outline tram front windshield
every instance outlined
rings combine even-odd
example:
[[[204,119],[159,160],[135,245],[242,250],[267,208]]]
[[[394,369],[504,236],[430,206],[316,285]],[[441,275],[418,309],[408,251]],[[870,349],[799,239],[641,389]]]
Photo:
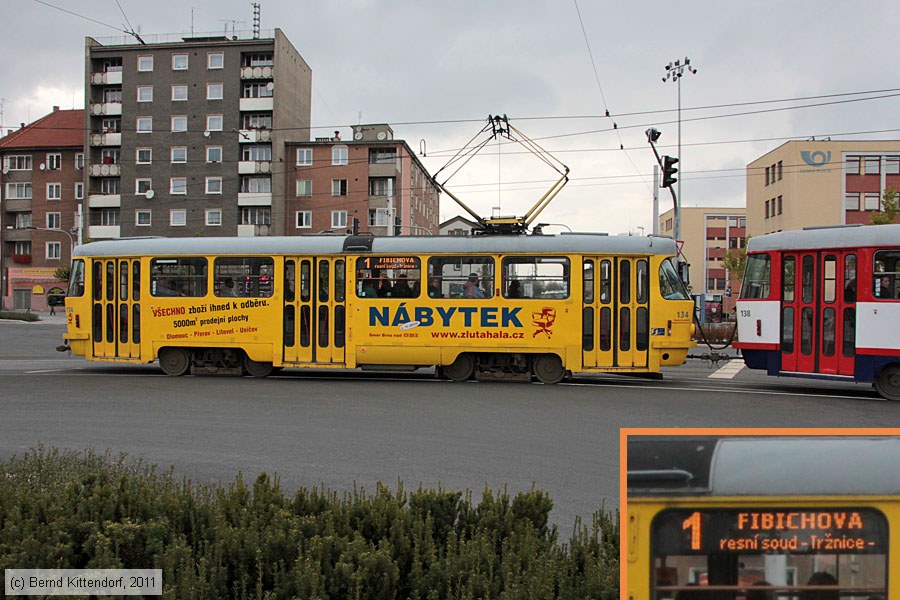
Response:
[[[781,507],[713,508],[666,510],[657,515],[651,525],[651,546],[653,555],[652,596],[655,600],[748,600],[761,599],[822,600],[887,598],[888,523],[882,512],[871,508],[844,507],[818,508]]]

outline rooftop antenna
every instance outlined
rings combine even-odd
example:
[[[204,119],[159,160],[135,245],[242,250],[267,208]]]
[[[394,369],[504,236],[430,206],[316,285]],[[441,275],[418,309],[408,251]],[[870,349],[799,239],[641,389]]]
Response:
[[[227,28],[229,23],[231,23],[232,29],[232,36],[231,34],[232,39],[237,39],[235,32],[237,24],[245,24],[245,22],[234,19],[218,19],[222,22],[225,23],[224,28],[224,33],[225,37],[228,37],[228,33]]]
[[[260,39],[260,3],[255,2],[251,4],[253,8],[253,39]]]

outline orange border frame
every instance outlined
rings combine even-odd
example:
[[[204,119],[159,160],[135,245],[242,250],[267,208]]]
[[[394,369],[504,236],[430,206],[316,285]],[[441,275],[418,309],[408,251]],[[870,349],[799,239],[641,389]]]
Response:
[[[788,435],[805,436],[900,436],[900,428],[734,428],[654,428],[644,427],[642,428],[620,428],[620,435],[620,557],[620,599],[627,600],[627,523],[627,444],[628,436],[711,436],[784,436]]]

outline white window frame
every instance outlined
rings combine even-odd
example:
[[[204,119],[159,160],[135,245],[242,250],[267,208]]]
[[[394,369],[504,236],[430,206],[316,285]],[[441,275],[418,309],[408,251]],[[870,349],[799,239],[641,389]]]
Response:
[[[45,216],[46,218],[46,228],[53,230],[61,230],[61,212],[47,212]]]
[[[84,169],[85,157],[84,153],[76,153],[74,157],[75,161],[75,168],[78,172]]]
[[[138,85],[137,88],[137,92],[136,101],[139,103],[148,102],[153,102],[153,85]]]
[[[33,199],[33,190],[31,182],[11,182],[6,184],[5,200]]]
[[[893,155],[885,156],[884,167],[884,173],[887,175],[896,175],[900,174],[900,156]]]
[[[170,177],[170,195],[187,195],[187,177]]]
[[[311,197],[313,194],[313,183],[312,179],[296,179],[296,197]],[[306,190],[301,190],[301,184],[306,184],[303,186]]]
[[[348,179],[332,179],[331,193],[332,197],[344,197],[348,196],[349,192],[348,187]],[[343,181],[344,193],[340,193],[342,190],[339,188],[343,187],[339,184]]]
[[[135,178],[135,195],[145,195],[147,191],[152,189],[152,178]]]
[[[881,211],[881,194],[877,192],[866,192],[863,194],[864,198],[864,210],[869,211]]]
[[[4,158],[4,165],[11,171],[31,171],[33,167],[32,159],[32,155],[10,155]]]
[[[331,212],[331,228],[334,229],[346,228],[348,221],[347,219],[348,215],[348,211],[344,210],[336,210]]]
[[[170,164],[187,164],[187,146],[175,146],[170,148]],[[180,160],[176,160],[176,152],[178,152],[182,155]],[[179,152],[183,150],[183,153]]]
[[[219,114],[213,114],[211,115],[207,115],[206,120],[206,131],[223,131],[224,125],[224,119],[223,115]],[[215,119],[218,119],[219,123],[218,126],[213,127]]]
[[[60,170],[62,165],[62,155],[59,153],[48,153],[46,156],[46,166],[47,170]]]
[[[223,185],[223,178],[220,176],[207,176],[205,179],[205,193],[209,195],[212,194],[216,195],[220,195],[224,192],[222,191]]]
[[[139,209],[135,211],[135,227],[148,227],[152,225],[152,211],[148,209]],[[147,222],[142,224],[141,220],[141,216],[146,216]]]
[[[62,198],[62,187],[61,183],[56,182],[54,183],[46,183],[46,197],[47,201],[60,201]]]
[[[183,53],[173,53],[172,56],[172,70],[175,71],[184,70],[188,70],[189,66],[189,54]],[[182,67],[181,60],[179,60],[183,58],[183,65]]]
[[[76,200],[82,200],[84,197],[84,182],[75,182],[74,187],[74,194]]]
[[[210,70],[215,70],[224,69],[224,52],[208,52],[207,63],[207,68]],[[217,59],[214,61],[213,59]]]
[[[188,128],[188,117],[185,115],[172,115],[171,118],[171,133],[182,133],[187,132]],[[183,120],[183,128],[176,128],[176,122],[180,125]]]
[[[865,175],[880,174],[881,170],[881,156],[863,156],[863,171]]]
[[[57,241],[50,241],[45,243],[45,256],[47,260],[61,260],[61,242]]]
[[[186,209],[170,209],[170,223],[169,223],[171,227],[182,227],[186,226],[186,221],[187,213]]]
[[[137,58],[137,72],[152,72],[154,65],[154,55],[139,55]]]
[[[136,164],[152,164],[152,148],[148,147],[138,147],[135,151],[135,160]],[[146,160],[143,160],[141,156],[144,152],[146,155]]]
[[[223,150],[222,146],[206,146],[206,163],[222,163]],[[211,160],[210,155],[210,151],[218,151],[218,160]]]
[[[153,133],[153,118],[150,116],[140,116],[136,118],[136,131],[138,134],[149,133]]]
[[[221,227],[223,223],[222,222],[223,213],[222,209],[207,209],[205,212],[205,222],[206,226]],[[212,217],[217,214],[218,218],[216,222]]]
[[[297,148],[296,153],[296,166],[313,166],[313,148]]]
[[[295,225],[297,229],[312,229],[312,210],[297,210],[295,220]]]
[[[181,84],[173,84],[171,87],[171,101],[176,102],[183,102],[188,100],[188,86]]]
[[[332,146],[332,166],[346,166],[349,164],[348,151],[348,147],[345,145],[338,146]]]
[[[207,83],[207,100],[223,100],[224,96],[224,83]],[[217,91],[217,95],[213,94]]]

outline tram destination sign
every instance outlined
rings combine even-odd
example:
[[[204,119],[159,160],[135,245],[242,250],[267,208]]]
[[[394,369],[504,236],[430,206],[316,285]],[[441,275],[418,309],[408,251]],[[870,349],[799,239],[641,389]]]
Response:
[[[887,551],[888,529],[884,515],[876,510],[864,508],[803,508],[787,507],[765,508],[754,507],[738,509],[706,508],[664,511],[655,518],[652,525],[654,551],[655,555],[730,554],[880,554]]]

